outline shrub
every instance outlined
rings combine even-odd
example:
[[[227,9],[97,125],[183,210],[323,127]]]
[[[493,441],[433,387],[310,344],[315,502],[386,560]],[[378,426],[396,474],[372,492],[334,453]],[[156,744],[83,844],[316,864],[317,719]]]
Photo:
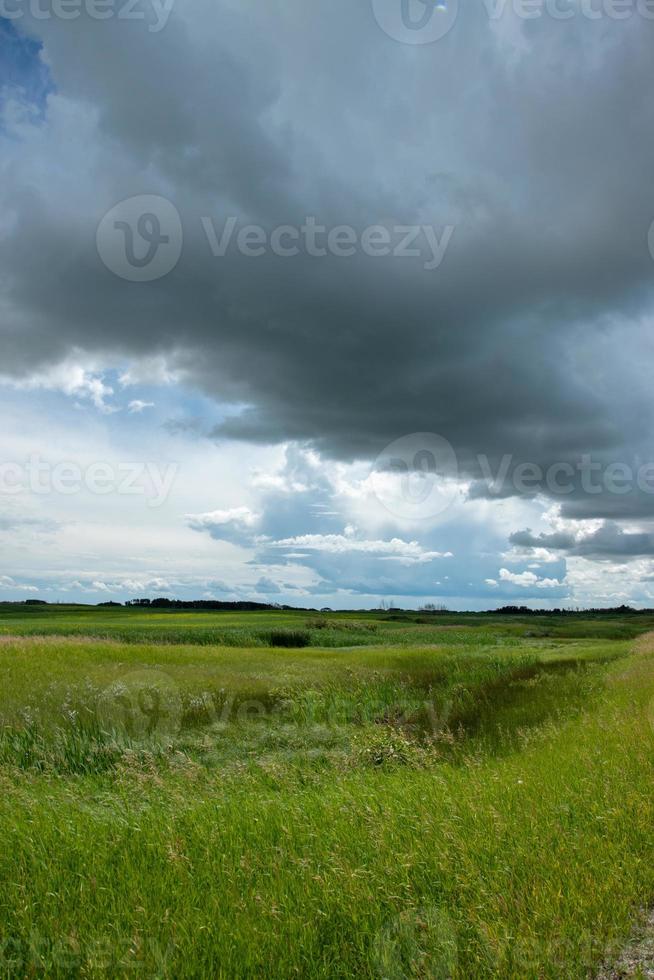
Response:
[[[269,637],[270,645],[274,647],[292,647],[299,648],[309,646],[311,641],[310,635],[307,631],[297,630],[277,630],[270,632]]]

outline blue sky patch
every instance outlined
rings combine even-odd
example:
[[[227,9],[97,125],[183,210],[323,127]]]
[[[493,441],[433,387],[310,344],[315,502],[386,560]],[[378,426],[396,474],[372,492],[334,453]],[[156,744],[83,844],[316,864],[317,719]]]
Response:
[[[3,100],[10,92],[19,92],[24,99],[38,108],[41,113],[44,109],[47,96],[54,88],[48,67],[41,58],[42,42],[29,38],[20,32],[11,20],[0,18],[0,93]]]

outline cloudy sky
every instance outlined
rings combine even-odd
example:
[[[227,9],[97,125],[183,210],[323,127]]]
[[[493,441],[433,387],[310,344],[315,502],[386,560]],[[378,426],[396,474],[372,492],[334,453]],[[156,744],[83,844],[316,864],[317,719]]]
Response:
[[[6,0],[0,10],[0,598],[99,601],[147,596],[251,598],[309,606],[419,605],[427,601],[470,610],[517,602],[534,606],[654,604],[654,449],[652,407],[654,252],[654,3],[609,0],[478,0],[434,6],[430,0],[268,0],[104,0]]]

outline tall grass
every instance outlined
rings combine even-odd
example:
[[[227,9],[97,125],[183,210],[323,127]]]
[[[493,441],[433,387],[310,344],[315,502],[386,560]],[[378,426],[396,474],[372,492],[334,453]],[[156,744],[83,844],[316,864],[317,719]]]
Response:
[[[244,647],[269,646],[272,631],[309,631],[311,645],[337,647],[385,643],[408,646],[446,643],[451,646],[519,644],[524,638],[545,641],[571,641],[589,639],[632,639],[654,627],[654,618],[648,615],[555,617],[483,616],[472,614],[450,614],[428,615],[415,613],[347,612],[317,614],[295,610],[274,610],[262,612],[190,611],[125,607],[110,608],[60,605],[27,607],[0,603],[0,635],[51,636],[73,635],[112,639],[118,642],[139,644],[152,643],[237,646]]]
[[[632,654],[623,642],[590,641],[567,644],[528,637],[515,644],[283,650],[161,646],[61,640],[21,640],[1,645],[0,744],[0,976],[325,977],[583,978],[619,946],[638,907],[654,899],[654,736],[651,728],[654,664],[646,649]],[[124,726],[124,707],[166,725]]]

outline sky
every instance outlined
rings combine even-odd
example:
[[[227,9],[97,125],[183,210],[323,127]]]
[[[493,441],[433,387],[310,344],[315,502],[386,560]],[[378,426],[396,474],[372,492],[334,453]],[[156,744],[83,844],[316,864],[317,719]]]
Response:
[[[141,597],[248,599],[310,607],[423,606],[476,610],[517,603],[539,608],[654,604],[654,452],[651,373],[654,350],[654,116],[653,5],[644,0],[471,0],[356,0],[322,2],[226,0],[6,0],[0,17],[0,600],[119,601]]]

